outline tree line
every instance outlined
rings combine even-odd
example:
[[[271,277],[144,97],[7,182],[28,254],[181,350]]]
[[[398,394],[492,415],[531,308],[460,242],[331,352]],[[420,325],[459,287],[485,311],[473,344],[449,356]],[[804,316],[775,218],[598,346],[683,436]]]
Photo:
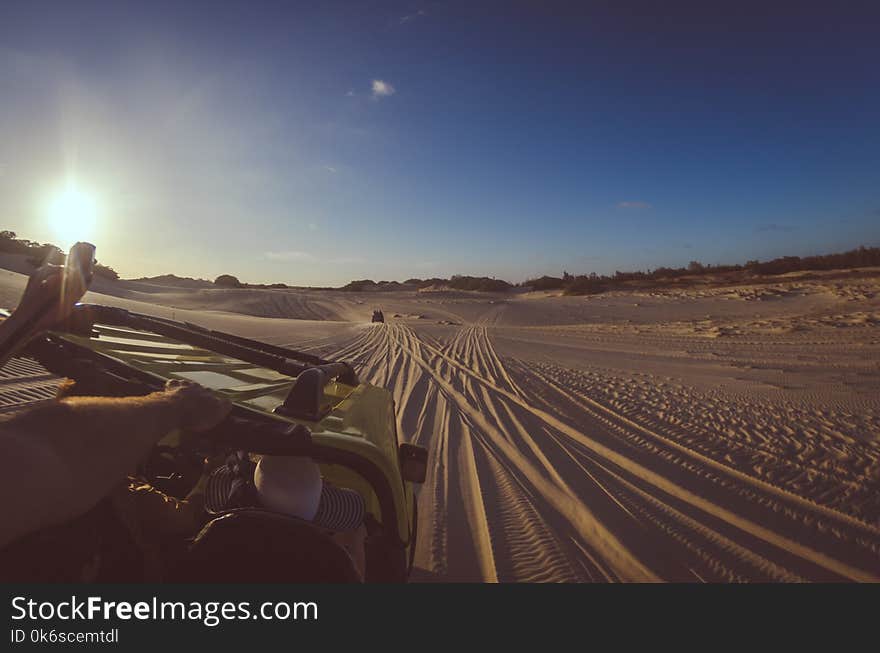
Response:
[[[643,271],[617,271],[612,275],[600,275],[593,273],[582,275],[573,275],[564,270],[562,277],[544,276],[527,280],[518,286],[535,290],[559,290],[568,295],[581,295],[596,294],[635,283],[660,283],[684,277],[696,277],[729,273],[739,273],[761,275],[778,275],[792,272],[858,268],[880,266],[880,247],[861,246],[844,252],[803,257],[785,256],[766,261],[750,260],[743,264],[727,265],[714,265],[691,261],[687,266],[675,268],[664,267]],[[434,286],[461,290],[487,292],[504,292],[514,289],[515,285],[500,279],[462,275],[454,275],[450,278],[409,279],[404,282],[391,281],[355,280],[336,290],[357,292],[372,291],[415,290]],[[26,255],[29,264],[38,267],[46,262],[62,264],[66,254],[55,245],[18,238],[14,231],[0,231],[0,252]],[[290,288],[285,284],[245,284],[232,275],[225,274],[216,278],[214,284],[221,287],[234,288],[264,288],[279,289]],[[111,280],[119,279],[118,273],[110,267],[97,263],[95,274]]]
[[[40,243],[26,239],[18,238],[15,232],[3,229],[0,233],[0,252],[25,255],[27,262],[36,268],[46,263],[61,265],[65,260],[67,254],[54,244],[48,243]],[[116,280],[120,277],[115,270],[108,266],[96,262],[94,271],[96,275],[112,280]]]
[[[727,265],[713,265],[692,261],[685,267],[674,268],[662,267],[646,271],[617,271],[612,275],[599,275],[595,273],[575,276],[564,271],[562,277],[544,276],[526,281],[520,285],[535,290],[560,290],[569,295],[579,295],[596,294],[636,282],[662,282],[684,277],[696,277],[738,272],[760,275],[778,275],[792,272],[828,270],[880,266],[880,248],[862,246],[845,252],[804,257],[786,256],[766,261],[750,260],[743,264]]]

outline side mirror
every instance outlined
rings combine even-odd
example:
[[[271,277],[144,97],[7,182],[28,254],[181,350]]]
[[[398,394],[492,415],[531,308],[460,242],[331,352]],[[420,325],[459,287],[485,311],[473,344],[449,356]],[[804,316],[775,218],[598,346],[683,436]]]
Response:
[[[404,443],[399,445],[399,457],[402,477],[406,481],[422,484],[426,480],[427,468],[428,452],[426,448],[412,444]]]

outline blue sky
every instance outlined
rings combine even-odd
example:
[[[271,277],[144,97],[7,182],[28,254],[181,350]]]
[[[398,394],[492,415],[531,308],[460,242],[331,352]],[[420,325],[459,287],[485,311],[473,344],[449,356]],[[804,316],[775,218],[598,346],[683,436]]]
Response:
[[[462,274],[490,275],[517,281],[539,274],[602,272],[684,264],[693,259],[711,263],[833,251],[880,242],[880,11],[869,3],[805,8],[801,3],[521,3],[317,2],[45,3],[5,1],[0,9],[0,213],[2,226],[39,241],[57,241],[45,217],[47,200],[71,175],[97,199],[99,258],[128,277],[169,272],[205,278],[231,272],[246,281],[336,285],[354,278],[394,279]]]

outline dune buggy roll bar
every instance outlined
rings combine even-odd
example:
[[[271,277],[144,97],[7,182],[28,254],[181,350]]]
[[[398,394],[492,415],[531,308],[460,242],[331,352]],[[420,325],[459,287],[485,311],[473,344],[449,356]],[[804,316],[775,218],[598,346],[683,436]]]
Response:
[[[358,381],[354,371],[349,364],[325,360],[316,356],[206,328],[187,322],[179,322],[132,312],[124,309],[93,304],[77,304],[62,328],[72,333],[88,337],[93,335],[93,328],[96,324],[131,328],[150,332],[261,366],[295,378],[309,368],[331,366],[342,383],[357,385]]]

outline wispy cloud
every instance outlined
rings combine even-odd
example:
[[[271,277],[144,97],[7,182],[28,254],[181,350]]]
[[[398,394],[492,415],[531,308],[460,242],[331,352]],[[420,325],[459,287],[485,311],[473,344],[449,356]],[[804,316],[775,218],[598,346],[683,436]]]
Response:
[[[400,24],[404,24],[422,17],[426,16],[427,12],[423,9],[419,9],[419,10],[411,14],[406,15],[400,18]]]
[[[652,208],[652,205],[646,202],[642,201],[622,201],[617,204],[617,208],[628,209],[648,209]]]
[[[314,258],[314,255],[308,252],[302,251],[281,251],[277,252],[265,252],[265,258],[272,261],[299,261],[310,260]]]
[[[397,90],[389,83],[382,80],[374,79],[372,82],[372,96],[376,99],[393,95]]]
[[[774,232],[791,232],[795,230],[795,226],[773,223],[768,224],[760,225],[755,228],[755,231],[759,233]]]
[[[355,94],[354,90],[350,89],[345,93],[346,97],[354,97],[355,95]]]
[[[337,169],[334,167],[329,165],[325,165],[324,164],[323,169],[331,173],[337,173]]]

